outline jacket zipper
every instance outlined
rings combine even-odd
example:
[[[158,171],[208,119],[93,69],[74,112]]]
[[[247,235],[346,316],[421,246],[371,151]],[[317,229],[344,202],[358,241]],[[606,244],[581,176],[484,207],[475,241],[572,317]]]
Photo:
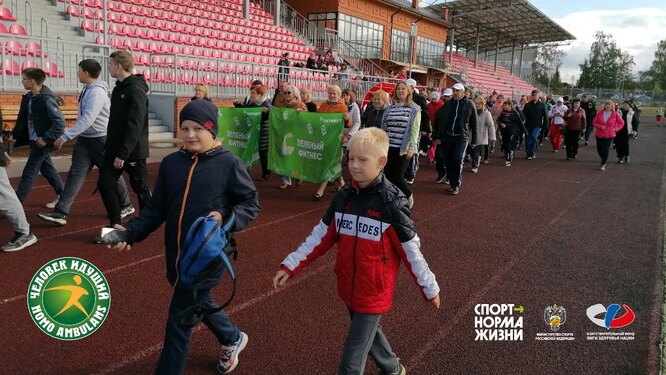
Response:
[[[193,158],[194,162],[191,167],[188,175],[185,189],[181,206],[181,210],[178,222],[177,243],[177,257],[175,263],[176,276],[176,280],[174,283],[174,287],[176,286],[179,280],[179,276],[178,265],[180,257],[181,251],[181,247],[180,242],[182,234],[182,227],[181,229],[187,199],[189,192],[192,176],[195,168],[198,163],[198,154],[194,154]]]

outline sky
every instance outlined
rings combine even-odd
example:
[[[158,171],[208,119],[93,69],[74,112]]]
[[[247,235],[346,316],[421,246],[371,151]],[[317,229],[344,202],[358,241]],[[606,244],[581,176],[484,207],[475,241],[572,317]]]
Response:
[[[648,69],[654,58],[654,53],[660,40],[666,39],[666,0],[639,0],[625,1],[621,0],[591,1],[575,1],[530,0],[531,3],[577,38],[569,45],[560,48],[567,53],[560,71],[561,80],[568,83],[573,75],[576,80],[580,73],[580,66],[589,55],[591,46],[594,39],[594,34],[600,30],[613,36],[619,48],[633,56],[635,64],[634,73]],[[569,4],[575,4],[574,8]]]
[[[594,34],[600,30],[612,36],[620,49],[632,55],[636,64],[634,68],[634,73],[648,69],[652,63],[657,44],[661,40],[666,39],[666,0],[574,0],[527,0],[577,38],[572,43],[561,48],[566,54],[559,72],[562,82],[570,82],[573,76],[576,81],[580,74],[580,66],[589,55],[591,46],[594,39]],[[443,3],[447,0],[422,0],[422,3]]]

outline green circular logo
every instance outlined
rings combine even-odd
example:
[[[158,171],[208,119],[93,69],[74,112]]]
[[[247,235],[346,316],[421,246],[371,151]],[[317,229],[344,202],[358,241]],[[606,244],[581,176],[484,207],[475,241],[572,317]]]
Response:
[[[62,340],[77,340],[88,336],[98,329],[105,320],[108,314],[110,305],[110,292],[108,283],[99,269],[89,262],[83,259],[70,257],[64,257],[50,261],[40,268],[33,277],[30,283],[27,296],[28,309],[32,319],[43,332],[54,338]]]

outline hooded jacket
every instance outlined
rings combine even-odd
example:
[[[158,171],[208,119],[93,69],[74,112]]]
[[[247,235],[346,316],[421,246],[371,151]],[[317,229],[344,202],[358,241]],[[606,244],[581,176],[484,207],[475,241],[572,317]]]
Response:
[[[450,99],[437,111],[435,127],[437,131],[433,135],[433,139],[438,140],[442,140],[449,139],[463,141],[470,141],[471,144],[477,144],[477,114],[474,102],[463,96],[460,100]]]
[[[609,118],[605,122],[603,116],[604,111],[602,108],[596,115],[594,119],[593,123],[595,130],[595,136],[598,138],[614,138],[617,132],[624,126],[624,122],[621,116],[617,111],[611,110]]]
[[[65,130],[64,134],[60,138],[64,141],[69,141],[78,136],[86,138],[97,138],[106,136],[110,112],[110,100],[108,96],[108,86],[106,82],[102,81],[97,81],[85,86],[80,95],[79,100],[77,121],[75,125]]]
[[[118,158],[122,160],[135,159],[146,159],[149,155],[148,136],[149,132],[148,119],[148,104],[147,93],[149,89],[143,75],[130,75],[122,81],[118,80],[112,94],[110,112],[105,150],[105,158],[111,159]]]
[[[16,124],[12,131],[13,136],[16,141],[15,146],[21,146],[29,144],[28,123],[29,117],[31,117],[34,129],[38,137],[41,137],[51,148],[54,141],[63,134],[66,125],[64,117],[58,106],[54,95],[50,88],[44,85],[39,93],[35,95],[31,91],[25,94],[22,99],[17,117]],[[30,100],[32,100],[30,116],[28,108]]]
[[[392,306],[395,284],[401,262],[405,265],[409,274],[418,287],[424,299],[431,300],[439,294],[439,287],[420,250],[420,241],[409,213],[407,198],[381,174],[376,181],[366,188],[359,189],[355,182],[346,186],[335,196],[326,213],[303,243],[282,261],[282,269],[292,276],[337,244],[337,253],[334,271],[337,277],[337,287],[339,296],[349,309],[357,313],[380,314],[388,312]]]
[[[193,154],[184,148],[165,157],[160,165],[152,198],[139,216],[129,221],[125,226],[131,233],[130,242],[140,242],[165,222],[165,238],[167,278],[171,285],[177,285],[178,277],[178,265],[185,238],[191,226],[198,217],[205,216],[212,211],[221,212],[224,221],[233,211],[237,217],[232,231],[239,231],[248,225],[259,213],[258,193],[241,160],[223,147],[219,146],[201,154]]]

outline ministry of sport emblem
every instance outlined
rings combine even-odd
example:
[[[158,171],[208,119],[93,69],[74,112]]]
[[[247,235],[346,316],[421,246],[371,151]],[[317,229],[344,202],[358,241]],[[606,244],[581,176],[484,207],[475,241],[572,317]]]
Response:
[[[551,331],[555,332],[559,331],[561,325],[565,323],[566,319],[566,311],[564,307],[556,304],[551,306],[547,306],[544,310],[544,322],[550,326]]]
[[[30,316],[37,326],[46,334],[54,338],[62,340],[77,340],[89,336],[100,327],[108,315],[110,304],[110,292],[108,283],[100,270],[91,263],[83,259],[70,257],[63,257],[48,262],[37,271],[31,280],[28,290],[27,300]]]

